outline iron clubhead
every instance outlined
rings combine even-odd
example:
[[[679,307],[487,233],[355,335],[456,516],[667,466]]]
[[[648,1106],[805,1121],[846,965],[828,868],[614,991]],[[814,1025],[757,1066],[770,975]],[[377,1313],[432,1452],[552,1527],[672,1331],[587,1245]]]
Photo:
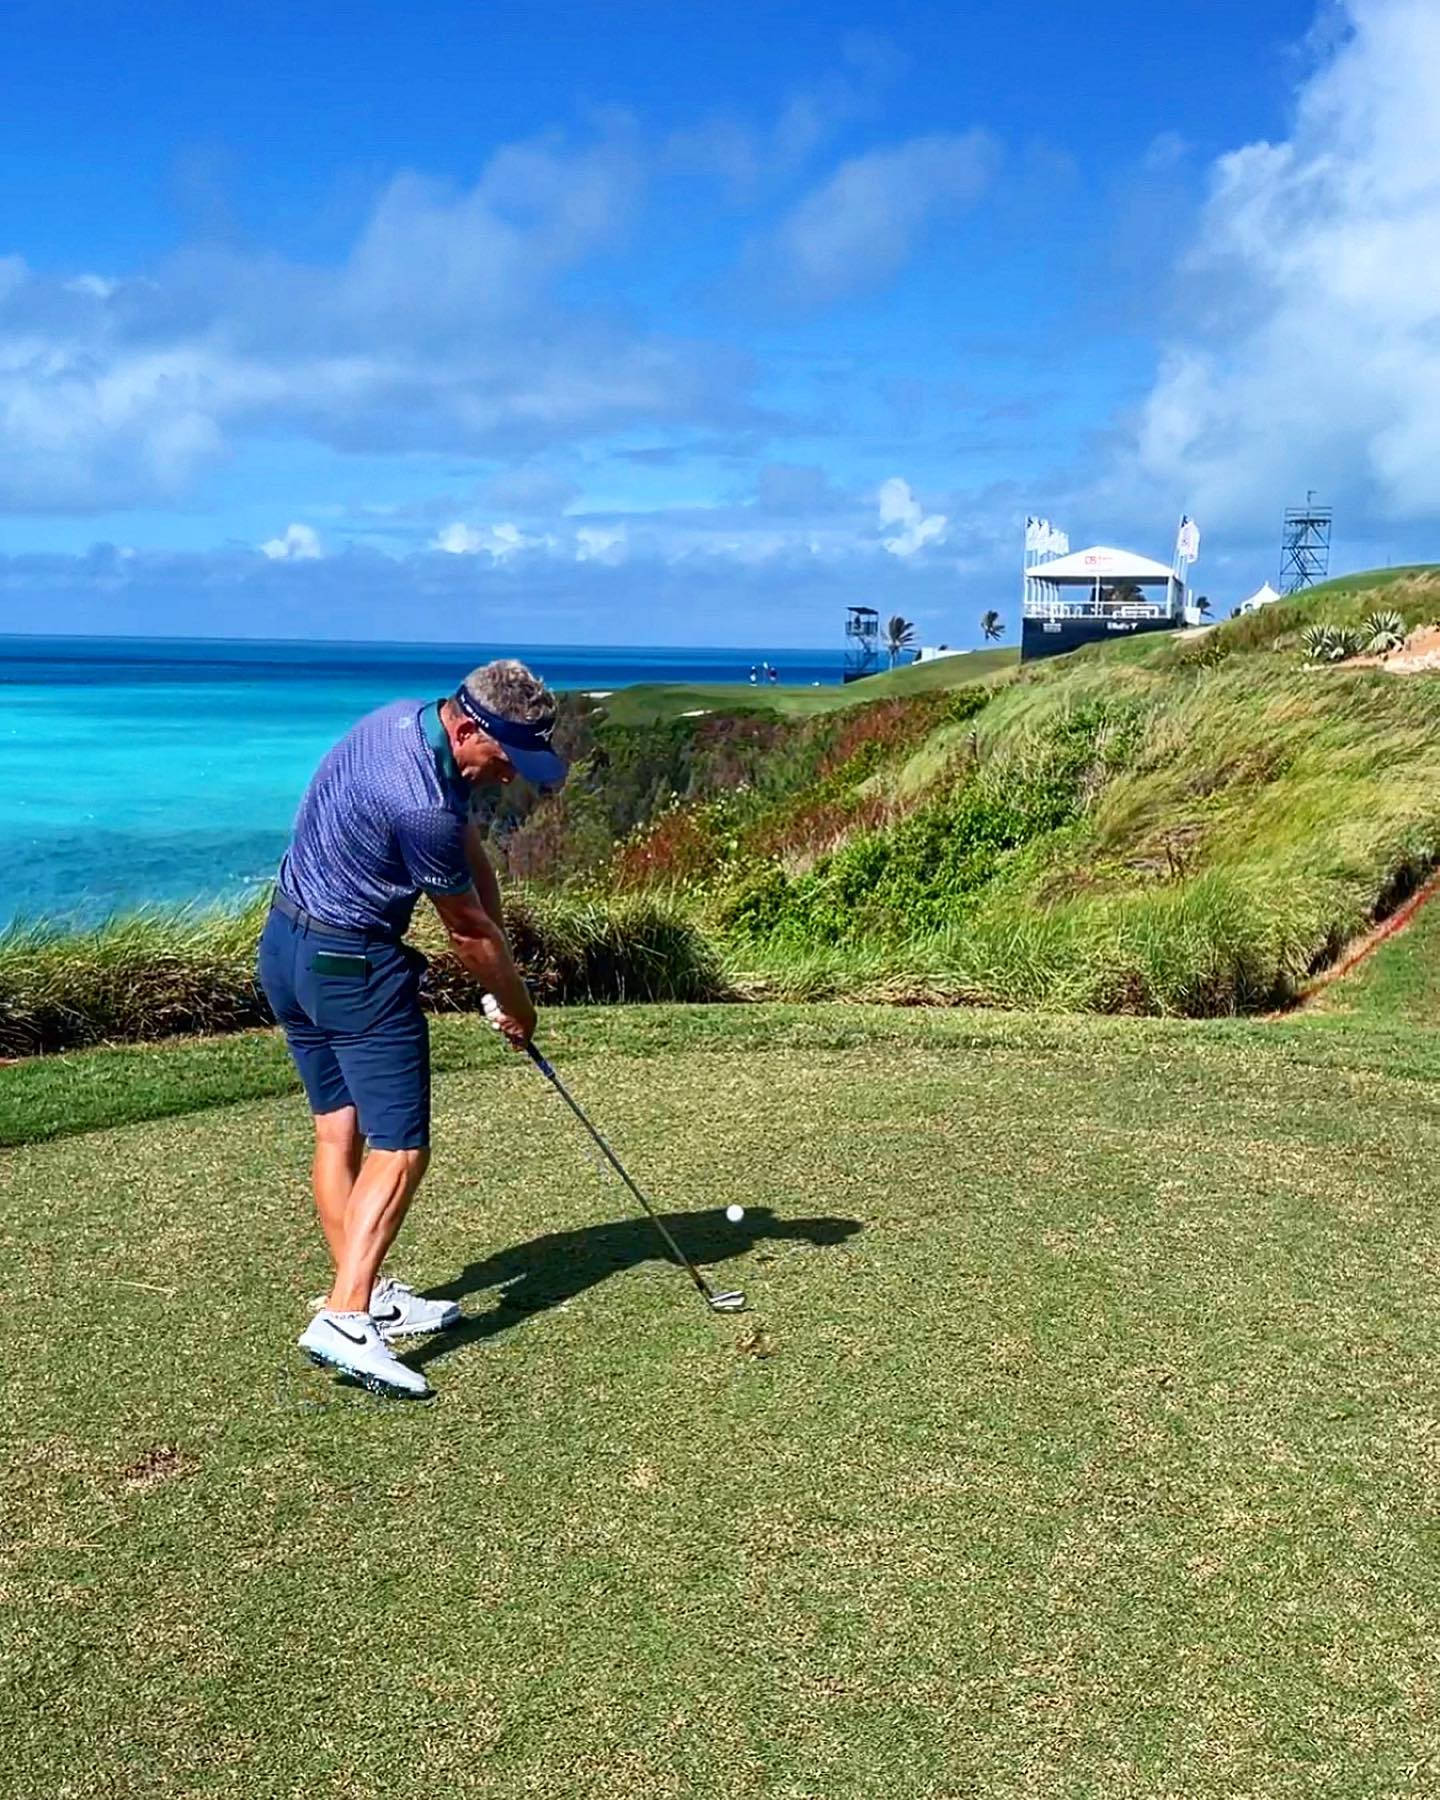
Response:
[[[708,1296],[710,1307],[714,1310],[724,1312],[740,1312],[747,1309],[746,1295],[740,1289],[718,1293],[713,1293]]]

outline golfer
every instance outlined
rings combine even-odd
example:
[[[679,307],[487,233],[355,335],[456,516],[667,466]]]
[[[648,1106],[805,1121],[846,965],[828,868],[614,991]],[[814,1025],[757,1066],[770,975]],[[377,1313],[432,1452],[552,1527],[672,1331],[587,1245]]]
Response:
[[[389,1340],[447,1328],[460,1319],[456,1304],[428,1300],[379,1272],[429,1162],[430,1076],[427,1026],[417,998],[426,958],[402,941],[419,895],[427,895],[446,927],[455,956],[499,1004],[498,1027],[517,1049],[528,1043],[536,1025],[534,1006],[514,963],[505,932],[498,883],[483,843],[501,786],[518,775],[546,789],[563,783],[567,767],[551,747],[557,705],[542,681],[517,661],[496,661],[475,670],[448,699],[396,701],[362,718],[323,759],[302,801],[260,944],[258,975],[299,1071],[314,1119],[313,1197],[335,1269],[333,1285],[297,1342],[313,1359],[346,1372],[377,1391],[419,1397],[430,1391],[423,1376],[395,1358]]]

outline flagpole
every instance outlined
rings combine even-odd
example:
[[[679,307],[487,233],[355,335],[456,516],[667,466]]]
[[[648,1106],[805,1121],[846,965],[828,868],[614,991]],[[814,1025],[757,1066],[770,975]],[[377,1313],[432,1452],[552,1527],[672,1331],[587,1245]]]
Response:
[[[1189,519],[1188,513],[1183,513],[1177,529],[1174,559],[1172,565],[1172,577],[1178,592],[1171,595],[1171,613],[1173,618],[1177,597],[1181,608],[1181,622],[1185,623],[1185,602],[1186,582],[1183,572],[1185,557],[1185,549],[1184,536]]]

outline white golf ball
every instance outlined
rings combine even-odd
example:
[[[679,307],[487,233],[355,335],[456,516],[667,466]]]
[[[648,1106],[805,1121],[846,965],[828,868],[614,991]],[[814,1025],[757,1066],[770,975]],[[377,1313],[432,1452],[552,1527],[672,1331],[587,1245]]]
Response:
[[[744,1219],[744,1208],[738,1204],[731,1204],[727,1206],[725,1216],[730,1223],[737,1223]]]

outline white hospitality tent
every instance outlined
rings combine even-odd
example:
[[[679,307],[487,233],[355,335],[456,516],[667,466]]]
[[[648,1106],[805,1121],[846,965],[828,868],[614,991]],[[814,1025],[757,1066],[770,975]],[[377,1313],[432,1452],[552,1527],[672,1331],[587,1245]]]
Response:
[[[1281,599],[1281,595],[1273,589],[1267,580],[1260,589],[1240,603],[1238,611],[1242,613],[1249,613],[1261,607],[1275,602]]]
[[[1048,561],[1029,565],[1025,569],[1028,611],[1101,612],[1103,591],[1125,582],[1141,589],[1164,584],[1166,591],[1163,602],[1145,597],[1138,603],[1104,604],[1103,610],[1115,616],[1152,616],[1158,612],[1173,613],[1184,586],[1174,569],[1137,553],[1098,544]]]

